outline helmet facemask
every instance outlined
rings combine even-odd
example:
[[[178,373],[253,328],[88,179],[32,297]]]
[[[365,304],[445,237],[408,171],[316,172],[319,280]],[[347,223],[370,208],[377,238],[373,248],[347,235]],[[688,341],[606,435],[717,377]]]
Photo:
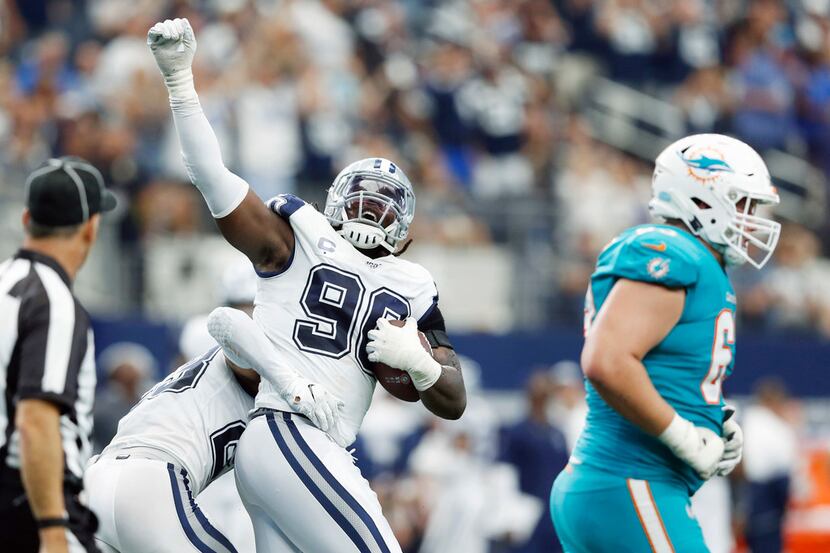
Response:
[[[725,262],[729,265],[739,265],[747,262],[759,269],[767,263],[777,245],[781,229],[780,223],[754,213],[758,206],[777,204],[778,200],[750,193],[742,194],[733,190],[727,196],[727,200],[733,202],[734,212],[722,234],[723,244],[726,246],[723,253]]]
[[[397,244],[406,238],[411,220],[414,213],[414,195],[411,189],[395,179],[382,174],[369,174],[360,171],[345,175],[335,183],[330,191],[326,207],[326,214],[330,222],[343,237],[359,249],[373,249],[379,246],[391,252],[395,251]]]
[[[650,203],[650,207],[661,206],[662,218],[676,218],[684,222],[692,233],[704,239],[723,255],[724,261],[729,266],[741,265],[748,262],[757,269],[762,268],[768,261],[776,247],[780,235],[781,225],[772,219],[754,214],[758,206],[770,206],[779,203],[777,198],[732,189],[722,200],[709,194],[699,194],[708,200],[716,202],[718,206],[712,206],[699,197],[687,198],[670,191],[664,191]],[[682,207],[670,215],[665,213],[667,204]],[[726,217],[718,217],[723,213]],[[684,212],[690,216],[683,216]]]

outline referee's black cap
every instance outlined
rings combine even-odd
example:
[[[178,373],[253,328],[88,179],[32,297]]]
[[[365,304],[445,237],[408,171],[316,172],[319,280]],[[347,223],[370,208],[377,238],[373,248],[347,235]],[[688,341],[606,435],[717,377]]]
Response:
[[[105,187],[102,175],[94,166],[82,158],[71,156],[50,159],[30,174],[26,181],[26,205],[34,222],[49,227],[69,226],[86,222],[93,214],[109,211],[115,208],[117,204],[116,196]]]

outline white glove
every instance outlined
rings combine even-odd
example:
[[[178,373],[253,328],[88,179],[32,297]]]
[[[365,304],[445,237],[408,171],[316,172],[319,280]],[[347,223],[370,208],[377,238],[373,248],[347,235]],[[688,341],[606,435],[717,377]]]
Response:
[[[267,337],[260,327],[245,313],[239,310],[227,307],[218,307],[208,316],[207,327],[209,332],[222,348],[227,358],[233,363],[242,368],[252,368],[263,378],[269,381],[287,403],[297,412],[305,416],[319,429],[329,434],[335,442],[344,447],[352,443],[357,437],[343,425],[342,416],[345,404],[330,393],[321,385],[307,380],[285,365],[279,351]]]
[[[683,418],[678,413],[675,416],[669,425],[658,437],[675,455],[689,465],[704,479],[709,479],[717,472],[720,460],[724,452],[724,441],[715,432],[703,427],[697,427],[691,422]]]
[[[307,417],[313,425],[329,435],[337,444],[345,448],[356,440],[356,435],[348,430],[343,423],[343,412],[345,404],[330,393],[321,385],[313,383],[301,377],[297,377],[297,379],[280,391],[281,397],[297,412]]]
[[[333,396],[321,385],[313,383],[298,376],[295,381],[279,392],[295,411],[305,416],[318,428],[331,436],[338,445],[345,447],[354,442],[355,436],[348,436],[340,421],[345,404]]]
[[[725,476],[732,472],[736,466],[740,463],[742,458],[743,438],[743,433],[741,428],[735,419],[736,410],[733,406],[727,405],[723,408],[724,414],[723,433],[724,451],[717,468],[717,475],[721,476]]]
[[[402,328],[391,325],[387,319],[383,318],[378,319],[375,329],[368,331],[369,340],[366,349],[370,361],[382,363],[394,368],[406,371],[410,376],[415,387],[419,391],[427,390],[439,379],[442,373],[442,366],[422,346],[418,332],[417,323],[414,318],[409,317]]]
[[[156,23],[148,32],[147,41],[165,81],[171,99],[177,99],[182,100],[196,97],[191,68],[197,45],[194,32],[188,19],[177,19]]]

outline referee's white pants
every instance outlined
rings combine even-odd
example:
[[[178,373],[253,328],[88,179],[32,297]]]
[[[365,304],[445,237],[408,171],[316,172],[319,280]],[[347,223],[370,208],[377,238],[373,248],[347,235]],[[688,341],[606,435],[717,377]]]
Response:
[[[263,553],[402,553],[383,512],[376,495],[355,465],[351,455],[303,417],[275,411],[266,411],[265,415],[253,417],[239,441],[235,459],[235,472],[238,490],[253,522],[257,551]]]
[[[236,549],[219,530],[212,526],[195,501],[186,471],[164,461],[136,458],[119,459],[108,457],[99,459],[88,467],[84,477],[89,506],[98,516],[99,526],[96,538],[102,551],[124,553],[236,553]]]

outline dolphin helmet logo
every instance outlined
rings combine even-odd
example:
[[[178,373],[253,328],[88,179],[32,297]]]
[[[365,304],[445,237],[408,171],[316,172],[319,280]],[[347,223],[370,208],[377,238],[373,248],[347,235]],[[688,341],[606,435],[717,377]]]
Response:
[[[683,158],[684,162],[690,167],[710,171],[725,171],[732,172],[733,170],[729,164],[723,160],[709,157],[705,155],[701,154],[698,158],[692,159]]]
[[[687,152],[679,152],[680,158],[688,168],[689,175],[700,181],[707,181],[719,178],[719,173],[735,173],[730,164],[723,160],[722,154],[714,149],[706,148],[695,150],[688,158],[684,154]]]

